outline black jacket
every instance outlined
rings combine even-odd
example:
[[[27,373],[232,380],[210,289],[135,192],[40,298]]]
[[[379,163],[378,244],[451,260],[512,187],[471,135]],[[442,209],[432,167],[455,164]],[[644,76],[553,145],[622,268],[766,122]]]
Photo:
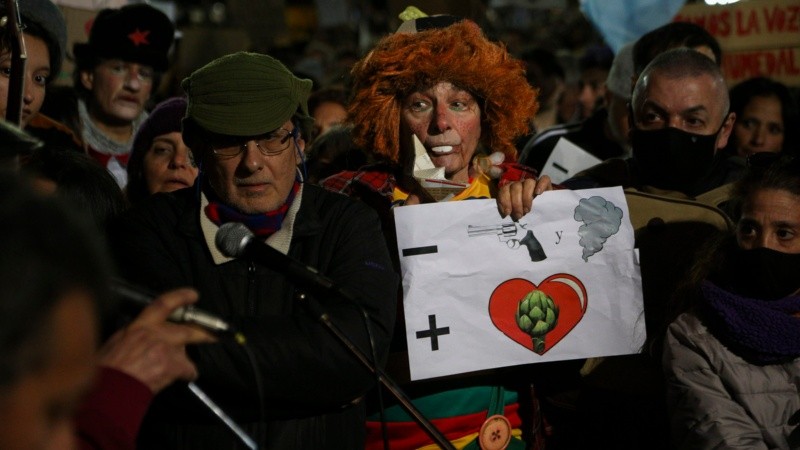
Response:
[[[520,154],[519,163],[532,167],[540,173],[558,142],[562,137],[602,160],[623,156],[626,150],[618,143],[608,138],[605,129],[608,113],[605,108],[601,108],[584,121],[579,123],[558,125],[544,130],[536,135],[527,142]]]
[[[129,280],[159,292],[169,288],[190,285],[201,293],[197,306],[226,319],[246,335],[252,355],[230,340],[191,349],[190,358],[197,364],[200,376],[197,384],[256,439],[262,449],[363,448],[364,406],[359,400],[374,383],[374,378],[295,297],[302,289],[282,274],[250,261],[237,259],[216,266],[200,228],[198,199],[193,188],[158,196],[122,218],[112,233],[112,244],[121,273]],[[368,312],[379,360],[384,361],[394,324],[398,276],[394,273],[375,213],[360,203],[306,184],[295,222],[289,256],[315,268],[339,285],[359,296],[359,306]],[[175,384],[157,396],[140,433],[139,448],[237,449],[235,436],[188,392],[186,384]],[[335,298],[317,298],[320,307],[363,350],[370,354],[368,337],[359,307]]]

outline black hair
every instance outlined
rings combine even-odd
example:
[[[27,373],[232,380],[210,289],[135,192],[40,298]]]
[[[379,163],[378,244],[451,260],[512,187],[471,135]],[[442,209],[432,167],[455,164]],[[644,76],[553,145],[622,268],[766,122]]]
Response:
[[[45,30],[42,26],[35,22],[31,21],[27,21],[25,24],[24,33],[38,38],[44,41],[47,47],[49,53],[50,67],[51,70],[47,78],[48,83],[52,81],[58,75],[59,65],[55,62],[61,59],[60,51],[60,47],[58,43],[52,39],[52,35]]]
[[[54,79],[58,74],[59,64],[57,63],[61,58],[59,44],[53,40],[51,35],[38,23],[31,21],[26,21],[23,33],[38,38],[44,41],[48,50],[51,71],[47,78],[48,83]],[[4,32],[0,38],[0,48],[4,51],[11,52],[11,43],[9,39],[9,34]]]
[[[101,313],[111,297],[108,290],[111,262],[93,228],[73,210],[57,198],[37,195],[16,173],[0,173],[0,249],[0,284],[3,288],[0,292],[0,389],[12,385],[22,377],[45,366],[50,357],[51,339],[48,324],[53,310],[66,295],[77,292],[87,293],[96,312]]]
[[[348,104],[348,93],[344,88],[334,87],[326,87],[312,92],[308,99],[308,108],[309,114],[313,117],[315,109],[324,103],[335,103],[341,105],[346,111]],[[318,130],[314,128],[309,140],[314,140],[318,134]]]
[[[743,205],[756,191],[770,189],[786,191],[800,198],[800,158],[790,154],[772,153],[757,153],[748,158],[748,169],[743,177],[733,185],[731,202],[734,219],[740,217]],[[795,153],[798,149],[793,149]]]
[[[700,285],[703,280],[726,280],[725,273],[729,270],[730,253],[738,247],[735,234],[731,232],[721,233],[710,233],[702,240],[702,244],[695,247],[694,260],[682,281],[673,289],[668,302],[662,308],[664,312],[661,327],[654,333],[648,333],[646,348],[655,356],[660,355],[666,330],[670,323],[677,319],[679,315],[696,307],[702,299]],[[772,153],[762,153],[758,159],[759,165],[750,164],[744,177],[735,183],[731,194],[734,213],[732,218],[736,221],[740,217],[743,204],[757,191],[763,189],[775,189],[787,191],[800,198],[800,160],[791,156]],[[709,226],[703,223],[684,222],[683,226]],[[683,240],[688,233],[683,231],[677,235]],[[691,249],[685,249],[688,254],[692,253]]]
[[[526,77],[530,85],[539,89],[540,104],[550,99],[557,89],[558,80],[565,81],[565,70],[554,53],[549,50],[542,48],[534,48],[525,51],[520,54],[520,59],[525,62],[527,68],[526,73]]]
[[[709,47],[714,55],[716,64],[720,66],[722,58],[722,51],[718,42],[709,32],[699,25],[687,22],[671,22],[647,33],[640,37],[634,44],[633,51],[634,73],[641,74],[644,69],[656,56],[670,49],[681,47],[697,48],[703,46]]]
[[[53,146],[46,146],[33,153],[23,166],[23,171],[27,174],[41,177],[53,181],[57,186],[56,195],[61,198],[74,210],[92,220],[98,232],[104,233],[109,223],[127,208],[127,203],[121,190],[113,177],[107,170],[86,154]]]
[[[800,143],[800,131],[796,125],[800,123],[800,111],[788,87],[780,82],[764,77],[754,77],[741,82],[730,89],[730,102],[731,112],[736,112],[738,121],[746,107],[754,97],[774,97],[779,100],[781,107],[781,113],[784,129],[784,138],[783,149],[792,152],[796,155],[800,155],[798,147]],[[732,135],[727,148],[733,148],[736,136]]]
[[[55,84],[47,86],[45,99],[40,109],[41,113],[67,126],[75,135],[79,140],[82,139],[82,127],[78,110],[78,95],[74,86],[59,85]]]
[[[308,110],[313,116],[313,112],[321,103],[331,102],[340,104],[346,107],[348,104],[348,94],[344,88],[334,87],[327,87],[315,91],[311,93],[308,99]]]
[[[580,72],[584,72],[590,69],[597,68],[605,71],[609,71],[612,65],[614,57],[614,53],[608,46],[602,45],[595,45],[589,47],[579,59],[578,64]]]
[[[311,145],[308,152],[308,182],[314,184],[330,176],[345,170],[356,170],[365,165],[375,163],[374,159],[367,153],[353,146],[351,134],[352,126],[340,125],[335,125],[324,134],[318,137]]]

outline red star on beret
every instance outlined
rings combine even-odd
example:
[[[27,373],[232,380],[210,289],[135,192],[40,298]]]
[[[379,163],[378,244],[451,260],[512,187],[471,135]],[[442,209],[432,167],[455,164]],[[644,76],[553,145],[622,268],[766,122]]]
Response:
[[[151,44],[147,39],[148,35],[150,34],[150,30],[141,31],[137,28],[134,32],[130,33],[127,37],[131,40],[133,44],[137,47],[142,44],[147,45]]]

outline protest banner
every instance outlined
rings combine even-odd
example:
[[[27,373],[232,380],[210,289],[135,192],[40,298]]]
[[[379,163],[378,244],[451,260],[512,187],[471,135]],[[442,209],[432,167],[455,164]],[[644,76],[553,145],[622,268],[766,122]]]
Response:
[[[395,209],[399,253],[401,258],[405,318],[411,379],[417,380],[501,367],[560,360],[638,353],[645,337],[641,277],[634,246],[634,237],[623,190],[616,187],[575,191],[564,190],[547,192],[536,198],[532,211],[517,222],[499,217],[494,200],[474,200],[409,206]]]
[[[723,70],[730,86],[745,79],[756,76],[766,76],[790,86],[800,86],[800,0],[750,0],[727,5],[707,5],[699,3],[687,5],[680,10],[674,20],[694,23],[703,27],[718,40],[723,51]]]

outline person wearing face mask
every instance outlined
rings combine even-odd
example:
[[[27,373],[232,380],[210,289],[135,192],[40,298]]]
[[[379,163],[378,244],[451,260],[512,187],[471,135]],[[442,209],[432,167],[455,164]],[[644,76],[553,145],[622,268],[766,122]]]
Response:
[[[797,418],[800,407],[800,388],[797,383],[800,372],[800,189],[800,161],[790,156],[760,154],[749,161],[750,171],[733,189],[739,217],[735,234],[714,243],[695,266],[692,277],[676,294],[675,320],[668,326],[663,349],[663,361],[671,419],[672,443],[675,448],[709,449],[714,448],[797,448]]]
[[[134,137],[147,116],[145,108],[156,82],[156,73],[166,70],[168,66],[167,56],[173,40],[174,26],[165,14],[147,4],[131,4],[118,9],[104,9],[99,12],[92,25],[88,42],[75,44],[73,48],[76,65],[74,83],[79,95],[78,110],[82,128],[81,133],[87,152],[111,172],[122,188],[127,184],[127,165]]]
[[[641,265],[645,326],[649,335],[659,328],[664,318],[664,305],[690,265],[694,251],[710,238],[732,227],[730,218],[720,209],[692,198],[707,191],[707,176],[713,171],[716,153],[725,146],[733,125],[734,115],[728,112],[727,89],[718,65],[707,55],[691,48],[677,48],[660,53],[644,69],[636,82],[631,101],[631,158],[612,159],[585,171],[562,184],[574,189],[622,185],[625,189],[631,221],[635,230]],[[606,432],[625,437],[613,441],[614,448],[663,448],[668,430],[666,408],[659,359],[646,352],[635,355],[590,360],[582,367],[575,383],[578,427],[595,433]]]
[[[620,185],[651,193],[681,198],[692,198],[717,186],[708,186],[706,179],[711,172],[717,151],[725,146],[732,131],[735,115],[729,112],[728,91],[720,69],[711,59],[697,51],[686,48],[678,48],[663,53],[655,58],[644,70],[635,85],[631,101],[632,124],[630,134],[633,156],[626,160],[615,160],[616,171],[590,169],[565,182],[565,186],[575,188]]]
[[[192,152],[185,144],[181,135],[181,121],[186,111],[187,103],[184,98],[176,97],[164,101],[155,107],[136,135],[128,165],[128,184],[125,191],[128,201],[132,204],[138,203],[153,194],[161,192],[169,192],[193,186],[199,171]]]

